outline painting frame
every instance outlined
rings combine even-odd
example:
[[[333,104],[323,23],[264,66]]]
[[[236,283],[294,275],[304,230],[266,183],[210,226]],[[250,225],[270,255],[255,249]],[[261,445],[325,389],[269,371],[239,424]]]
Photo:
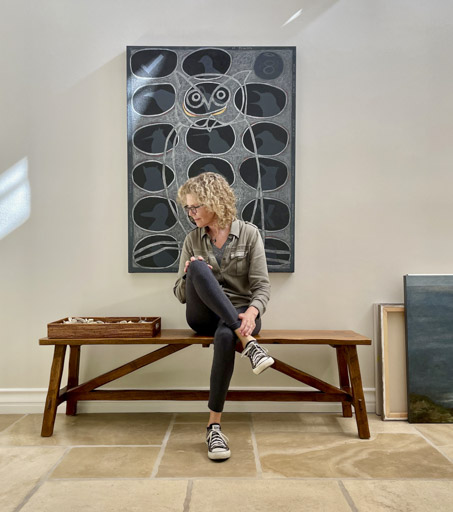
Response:
[[[264,242],[269,272],[295,272],[295,158],[296,48],[292,46],[127,46],[128,218],[128,269],[129,273],[158,272],[177,272],[183,239],[193,227],[176,199],[177,188],[191,175],[192,167],[206,169],[199,161],[214,160],[219,173],[229,164],[233,172],[233,180],[230,184],[238,197],[238,217],[257,224]],[[190,137],[190,130],[197,130],[197,136],[215,119],[219,122],[221,111],[209,111],[205,118],[192,120],[198,113],[191,101],[190,91],[195,88],[197,93],[210,94],[209,83],[225,87],[238,121],[231,121],[234,133],[230,149],[209,155],[206,148],[195,144],[195,137]],[[215,73],[194,75],[187,63],[199,51],[227,53],[232,57],[231,71],[221,70]],[[145,74],[154,66],[143,62],[143,52],[161,52],[161,56],[176,54],[176,68],[161,79]],[[180,131],[165,133],[166,143],[162,155],[145,145],[149,139],[157,140],[158,127],[163,133],[170,123]],[[251,96],[258,97],[263,90],[274,93],[276,111],[269,111],[271,103],[258,103],[262,113],[249,103]],[[157,97],[157,92],[163,97],[174,94],[173,105],[163,106],[166,100],[159,103],[160,112],[153,111],[151,103],[143,100],[146,95]],[[160,190],[150,187],[148,177],[160,173],[165,186]],[[274,146],[255,146],[261,132],[263,140],[271,133]],[[263,57],[275,58],[273,66],[256,67]],[[224,125],[211,128],[213,133],[217,128],[224,142],[228,138],[220,130],[226,130],[229,121],[222,121]],[[157,210],[164,211],[165,220],[159,225],[155,222]],[[171,151],[173,156],[179,153],[173,168],[165,159]],[[275,175],[275,183],[263,182],[264,175]],[[239,84],[237,88],[228,89],[233,79]],[[182,116],[185,122],[174,121]],[[165,60],[161,60],[158,65],[165,65]],[[190,119],[191,124],[185,125],[186,119]]]
[[[376,332],[377,341],[376,346],[376,396],[377,409],[381,415],[382,420],[407,420],[408,415],[407,410],[406,344],[405,329],[405,311],[404,304],[398,303],[377,303],[375,314],[377,327]]]

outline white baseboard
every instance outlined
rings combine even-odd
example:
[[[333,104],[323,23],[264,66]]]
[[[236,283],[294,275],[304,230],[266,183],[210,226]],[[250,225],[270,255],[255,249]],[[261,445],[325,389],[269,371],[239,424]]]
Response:
[[[78,403],[78,412],[82,413],[95,412],[103,413],[122,412],[206,412],[207,404],[203,401],[83,401]],[[0,388],[0,414],[30,414],[43,413],[47,390],[42,388]],[[340,412],[342,406],[338,403],[320,402],[236,402],[232,401],[225,404],[225,412],[310,412],[317,413]],[[375,388],[369,388],[364,390],[366,406],[369,413],[375,413]],[[273,387],[271,391],[293,391],[312,390],[311,388],[295,387]],[[231,390],[267,391],[267,388],[245,388],[235,387]],[[65,405],[61,404],[56,412],[65,413]],[[207,388],[195,388],[199,390],[207,390]]]

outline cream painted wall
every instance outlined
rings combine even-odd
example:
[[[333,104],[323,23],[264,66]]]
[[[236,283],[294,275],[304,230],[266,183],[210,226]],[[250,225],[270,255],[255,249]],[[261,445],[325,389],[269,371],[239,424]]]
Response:
[[[31,210],[29,220],[0,240],[0,313],[1,331],[0,387],[4,395],[16,389],[41,390],[47,386],[52,349],[38,346],[38,338],[46,334],[46,323],[68,315],[161,315],[164,327],[185,327],[184,309],[172,295],[173,274],[127,274],[126,88],[125,47],[131,45],[297,45],[296,273],[271,276],[273,294],[264,322],[266,328],[353,329],[371,337],[373,332],[373,302],[402,302],[404,273],[452,273],[453,172],[452,115],[453,3],[449,0],[311,0],[262,1],[170,0],[163,2],[144,0],[0,0],[0,76],[0,182],[12,166],[26,158],[31,195]],[[193,347],[125,379],[130,386],[208,386],[211,350]],[[272,353],[335,383],[336,377],[334,353],[328,348],[275,347]],[[82,360],[85,377],[146,352],[146,348],[120,348],[86,350]],[[238,360],[232,386],[294,386],[294,382],[271,371],[255,378],[245,361]],[[359,349],[365,388],[374,389],[374,348]],[[285,22],[302,7],[302,14],[286,26]]]

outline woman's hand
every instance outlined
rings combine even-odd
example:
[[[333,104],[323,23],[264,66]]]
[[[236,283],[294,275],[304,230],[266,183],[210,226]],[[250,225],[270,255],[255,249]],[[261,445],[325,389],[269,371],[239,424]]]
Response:
[[[245,312],[238,315],[242,322],[240,328],[239,326],[239,331],[242,336],[247,336],[251,335],[256,325],[255,321],[259,312],[254,306],[250,306]]]
[[[188,268],[190,264],[190,262],[194,261],[198,259],[199,260],[204,261],[204,258],[201,256],[197,256],[199,257],[192,256],[190,259],[185,262],[184,273],[186,273]],[[208,264],[208,267],[212,270],[213,267],[212,266]]]

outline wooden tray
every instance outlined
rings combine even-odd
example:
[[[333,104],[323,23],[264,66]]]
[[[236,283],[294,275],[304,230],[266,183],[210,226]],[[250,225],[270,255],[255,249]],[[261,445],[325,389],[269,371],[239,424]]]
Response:
[[[65,318],[52,322],[47,325],[48,338],[68,338],[72,339],[81,338],[143,338],[154,337],[161,332],[161,317],[78,317],[81,318],[91,318],[96,321],[100,320],[107,323],[102,324],[90,323],[82,323],[66,324],[62,322],[70,318]],[[124,320],[134,322],[132,323],[118,323]],[[137,323],[143,319],[148,323]]]

